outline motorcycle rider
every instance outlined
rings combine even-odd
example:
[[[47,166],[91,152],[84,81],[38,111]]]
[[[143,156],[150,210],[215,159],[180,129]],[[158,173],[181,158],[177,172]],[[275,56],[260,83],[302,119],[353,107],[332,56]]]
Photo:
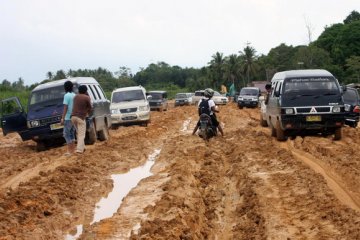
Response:
[[[210,88],[206,88],[204,92],[205,99],[200,100],[198,106],[199,108],[202,101],[207,101],[208,103],[209,110],[210,114],[210,117],[212,121],[213,126],[217,127],[223,137],[224,135],[223,130],[216,117],[215,112],[219,113],[218,112],[220,111],[216,108],[215,102],[210,98],[212,98],[214,94],[214,90]],[[200,125],[200,120],[199,120],[193,131],[192,135],[194,135],[197,131]],[[200,116],[200,113],[199,114]]]

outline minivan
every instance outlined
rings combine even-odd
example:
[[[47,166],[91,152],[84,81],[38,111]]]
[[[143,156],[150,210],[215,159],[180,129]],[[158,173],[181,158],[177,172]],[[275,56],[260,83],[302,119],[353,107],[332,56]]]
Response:
[[[175,96],[175,107],[177,106],[192,105],[193,101],[192,98],[193,100],[193,95],[190,93],[177,93]]]
[[[284,141],[288,136],[292,136],[310,134],[316,134],[320,133],[324,135],[334,134],[334,140],[340,140],[342,136],[342,127],[344,124],[344,104],[342,94],[346,87],[342,88],[339,84],[337,79],[328,71],[320,69],[313,69],[311,70],[293,70],[275,73],[271,81],[272,89],[266,106],[265,117],[268,125],[271,129],[271,135],[275,137],[280,141]]]
[[[244,107],[257,107],[259,104],[259,97],[261,94],[261,92],[259,88],[255,87],[243,87],[240,91],[237,101],[238,105],[238,106],[241,110]]]
[[[131,87],[117,88],[112,92],[111,97],[111,102],[110,106],[111,114],[111,121],[113,125],[118,125],[132,123],[139,123],[145,126],[147,126],[150,121],[150,107],[148,99],[152,98],[150,95],[146,97],[146,91],[144,87],[140,86],[133,86]]]
[[[86,144],[94,144],[97,139],[102,140],[107,140],[109,136],[108,128],[111,126],[110,109],[109,110],[110,103],[98,82],[93,77],[76,77],[48,82],[37,86],[32,91],[29,98],[27,106],[27,114],[17,97],[12,97],[1,101],[1,125],[4,135],[13,132],[17,132],[21,137],[23,141],[32,140],[37,143],[37,150],[43,150],[55,142],[60,142],[64,141],[63,134],[63,127],[60,123],[63,111],[64,83],[69,80],[73,83],[75,94],[80,85],[86,85],[88,89],[88,95],[90,96],[93,109],[92,114],[86,119],[87,125],[87,130],[85,140]]]
[[[168,110],[168,106],[167,93],[166,91],[150,91],[145,95],[150,96],[151,96],[151,99],[147,100],[149,101],[150,108],[151,110],[166,111]]]

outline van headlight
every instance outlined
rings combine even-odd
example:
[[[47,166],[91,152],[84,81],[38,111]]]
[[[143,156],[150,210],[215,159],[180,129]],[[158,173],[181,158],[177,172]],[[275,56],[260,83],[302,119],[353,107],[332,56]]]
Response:
[[[285,110],[285,114],[294,114],[294,109],[292,108],[286,108]]]
[[[149,105],[145,105],[147,106],[139,106],[139,111],[149,111]]]
[[[29,121],[29,124],[31,128],[35,127],[39,127],[40,126],[40,122],[37,120],[33,120],[35,121]]]
[[[333,106],[332,112],[337,113],[339,113],[341,110],[340,106]]]
[[[120,113],[119,109],[112,109],[111,112],[113,114],[119,114]]]

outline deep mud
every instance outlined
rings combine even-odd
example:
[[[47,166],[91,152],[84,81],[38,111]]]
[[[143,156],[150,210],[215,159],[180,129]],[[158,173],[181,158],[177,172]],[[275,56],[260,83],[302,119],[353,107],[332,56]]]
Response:
[[[259,109],[238,109],[233,102],[220,107],[219,118],[223,125],[225,137],[218,136],[207,142],[190,134],[197,120],[197,112],[194,106],[172,108],[164,112],[152,112],[152,122],[147,127],[139,126],[122,127],[110,131],[111,139],[88,147],[84,155],[64,157],[65,146],[36,153],[34,142],[24,142],[14,133],[0,139],[0,239],[99,239],[360,239],[360,136],[360,129],[344,127],[342,141],[335,141],[330,137],[320,137],[312,136],[279,142],[270,136],[270,130],[259,126]],[[95,207],[102,198],[110,195],[114,184],[111,178],[112,174],[123,174],[146,163],[155,150],[161,150],[154,158],[150,176],[141,180],[114,208],[118,210],[110,217],[93,223]]]

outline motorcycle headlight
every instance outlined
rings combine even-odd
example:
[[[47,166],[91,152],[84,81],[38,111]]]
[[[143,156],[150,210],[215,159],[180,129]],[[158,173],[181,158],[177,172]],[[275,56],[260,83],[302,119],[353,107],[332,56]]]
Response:
[[[333,111],[335,113],[339,113],[341,110],[340,106],[333,106],[332,112]]]
[[[119,109],[112,109],[111,112],[113,114],[119,114],[120,113]]]
[[[32,121],[28,122],[30,123],[30,127],[39,127],[40,125],[39,121],[37,120]]]
[[[294,114],[294,109],[290,108],[286,108],[288,109],[285,109],[285,114]]]
[[[148,111],[149,109],[149,105],[145,105],[147,106],[139,106],[139,111]]]

